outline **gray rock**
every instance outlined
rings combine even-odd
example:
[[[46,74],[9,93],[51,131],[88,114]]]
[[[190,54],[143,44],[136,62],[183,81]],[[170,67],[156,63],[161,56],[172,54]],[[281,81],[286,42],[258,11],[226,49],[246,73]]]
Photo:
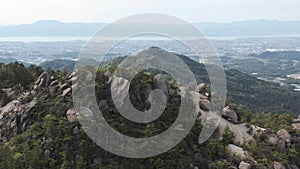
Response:
[[[252,125],[250,125],[250,131],[249,131],[253,137],[254,136],[260,137],[265,133],[266,129],[258,126]]]
[[[65,83],[61,85],[60,86],[61,90],[64,90],[68,88],[70,86],[66,83]]]
[[[68,79],[70,79],[76,75],[76,71],[71,72],[68,76]]]
[[[107,84],[111,83],[111,82],[113,75],[110,71],[106,71],[104,74],[104,77],[108,80],[106,82]]]
[[[275,134],[271,133],[273,134],[268,134],[264,135],[266,136],[266,141],[271,145],[277,145],[278,143],[278,138]]]
[[[119,77],[113,77],[111,84],[111,89],[112,99],[114,100],[114,104],[118,107],[121,107],[124,103],[127,96],[128,98],[128,93],[130,85],[129,81],[123,78]]]
[[[49,86],[50,87],[58,85],[59,80],[58,82],[58,80],[55,80],[51,82]]]
[[[12,100],[12,101],[5,105],[4,107],[0,108],[0,114],[2,115],[13,111],[19,102],[18,100]]]
[[[50,94],[52,95],[58,91],[59,87],[60,86],[55,85],[55,86],[50,87]]]
[[[241,161],[239,165],[239,169],[251,169],[251,165],[250,164],[243,161]]]
[[[63,97],[66,96],[70,91],[71,93],[72,88],[70,87],[64,90],[63,91],[62,95]]]
[[[66,113],[67,118],[69,122],[73,122],[77,121],[77,116],[74,108],[70,108]]]
[[[292,125],[292,129],[295,130],[300,130],[300,123],[293,123]]]
[[[298,119],[294,119],[293,118],[292,123],[299,123],[300,121]]]
[[[209,110],[205,104],[206,103],[200,102],[199,104],[199,108],[204,111],[206,112],[210,111]]]
[[[168,90],[165,78],[164,77],[162,74],[156,74],[158,75],[154,76],[153,80],[154,86],[156,89],[159,89],[163,91],[166,95],[167,97],[168,95]]]
[[[230,121],[234,123],[237,123],[238,121],[238,117],[235,111],[229,108],[229,106],[226,106],[223,110],[222,114],[224,118],[228,119],[228,121]]]
[[[286,131],[288,130],[282,129],[280,130],[275,134],[277,135],[279,139],[283,139],[286,143],[290,143],[291,141],[291,135]]]
[[[283,166],[284,165],[278,162],[273,162],[273,168],[276,169],[287,169]]]
[[[13,100],[5,106],[1,108],[0,109],[1,120],[0,123],[0,140],[5,141],[3,142],[9,141],[12,137],[16,136],[19,132],[23,132],[27,129],[31,119],[27,116],[29,116],[29,111],[35,106],[36,102],[34,101],[25,104],[21,104],[18,100]]]
[[[196,92],[198,92],[202,94],[205,94],[206,84],[204,83],[200,83],[197,87]]]
[[[42,87],[48,86],[49,85],[50,77],[48,73],[47,72],[43,72],[38,78],[35,83],[34,90],[37,90],[41,88]]]
[[[237,169],[237,168],[233,166],[229,166],[228,169]]]
[[[14,92],[12,88],[5,88],[1,90],[3,91],[9,96],[13,94]]]
[[[242,148],[232,144],[229,144],[228,146],[230,154],[235,157],[243,160],[246,159],[252,159],[252,158],[246,150]]]
[[[73,82],[77,81],[78,77],[76,76],[73,77],[69,80],[72,82]]]

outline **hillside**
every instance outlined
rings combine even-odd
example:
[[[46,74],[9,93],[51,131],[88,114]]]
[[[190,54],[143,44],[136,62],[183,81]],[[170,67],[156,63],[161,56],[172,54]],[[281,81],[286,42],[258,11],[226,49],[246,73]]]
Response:
[[[296,51],[280,51],[276,52],[264,52],[260,54],[256,55],[256,54],[249,55],[252,56],[263,59],[270,59],[279,60],[300,61],[300,52]]]
[[[213,113],[204,105],[211,100],[202,93],[209,93],[209,83],[203,66],[184,56],[180,56],[197,75],[199,92],[194,92],[195,99],[199,99],[199,106],[198,119],[188,136],[175,147],[167,152],[151,158],[133,159],[117,156],[97,146],[85,133],[74,110],[72,100],[72,90],[77,90],[76,84],[80,83],[76,77],[76,72],[66,74],[49,70],[44,73],[40,67],[31,66],[27,68],[20,64],[16,63],[1,66],[1,73],[15,72],[7,76],[1,76],[1,82],[6,81],[1,87],[1,97],[6,96],[5,101],[0,109],[0,168],[86,168],[90,169],[99,168],[109,169],[114,168],[156,168],[193,169],[198,168],[202,169],[247,168],[267,168],[286,167],[297,169],[299,165],[300,139],[300,119],[295,119],[289,114],[274,114],[260,113],[256,115],[229,102],[223,110],[219,128],[207,142],[199,144],[198,137],[203,125],[202,121],[208,113]],[[165,91],[169,97],[167,107],[160,118],[146,125],[129,121],[118,113],[112,101],[110,90],[115,87],[113,72],[115,65],[125,58],[117,58],[105,64],[97,71],[95,88],[98,105],[108,123],[117,130],[132,137],[149,137],[165,131],[174,121],[178,113],[180,95],[179,93],[183,88],[175,84],[168,76],[161,72],[140,72],[131,83],[129,91],[131,100],[136,108],[140,110],[147,110],[149,106],[149,90],[158,89]],[[265,89],[264,85],[272,85],[246,75],[234,70],[230,70],[226,72],[229,83],[234,90],[247,87],[245,82],[250,82],[248,92],[254,82],[263,84],[260,89]],[[244,97],[248,99],[246,91],[241,90],[245,96],[237,95],[240,99]],[[24,79],[14,80],[15,74],[17,78],[23,74]],[[89,79],[90,73],[87,69],[85,78]]]
[[[54,60],[42,62],[39,66],[41,66],[44,70],[51,69],[56,71],[59,70],[61,71],[70,72],[74,70],[74,68],[76,61],[64,59],[56,59]]]
[[[267,112],[278,113],[290,113],[296,116],[299,114],[300,106],[298,103],[300,97],[299,93],[292,91],[290,87],[286,86],[280,86],[279,84],[268,82],[261,80],[249,75],[245,74],[233,69],[225,70],[227,85],[228,95],[228,101],[231,101],[248,109],[255,113]],[[204,82],[209,84],[209,78],[204,65],[193,60],[187,57],[182,55],[178,55],[189,67],[192,72],[196,75],[196,79],[199,83]],[[113,59],[113,60],[107,64],[112,67],[116,67],[125,57]]]

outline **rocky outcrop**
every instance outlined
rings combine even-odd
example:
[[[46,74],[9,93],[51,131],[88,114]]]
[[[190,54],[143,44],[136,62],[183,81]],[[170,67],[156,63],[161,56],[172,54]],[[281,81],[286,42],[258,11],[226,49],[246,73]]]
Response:
[[[251,164],[247,163],[243,161],[241,161],[239,165],[239,169],[251,169]]]
[[[282,129],[280,130],[276,133],[276,134],[278,138],[277,149],[282,152],[286,151],[286,149],[290,147],[291,141],[291,135],[286,131],[288,130]]]
[[[228,106],[226,106],[223,110],[222,114],[224,118],[225,118],[229,121],[234,122],[232,123],[236,123],[238,122],[238,118],[237,113]]]
[[[30,115],[30,110],[35,106],[36,102],[33,100],[30,102],[25,104],[21,104],[21,102],[17,100],[13,100],[6,105],[4,107],[0,108],[0,138],[3,142],[7,142],[8,141],[19,133],[23,132],[27,129],[31,122]]]
[[[220,134],[223,135],[225,134],[226,127],[227,128],[233,133],[234,137],[234,142],[241,145],[250,143],[250,141],[254,140],[253,135],[250,135],[249,132],[250,129],[247,126],[247,124],[233,124],[224,119],[220,119],[219,128]]]
[[[198,92],[204,95],[205,95],[206,85],[205,83],[200,83],[197,87],[196,92]]]
[[[43,87],[45,87],[49,85],[50,78],[51,78],[49,74],[46,72],[45,72],[41,74],[36,81],[34,87],[34,91],[36,91]]]
[[[286,131],[288,130],[282,129],[280,130],[275,134],[279,137],[278,138],[283,140],[284,141],[286,142],[284,143],[290,144],[291,142],[291,135]]]

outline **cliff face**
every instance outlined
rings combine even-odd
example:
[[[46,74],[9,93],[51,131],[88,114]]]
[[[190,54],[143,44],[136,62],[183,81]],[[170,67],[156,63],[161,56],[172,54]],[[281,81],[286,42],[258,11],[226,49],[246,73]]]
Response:
[[[167,152],[154,157],[143,159],[130,159],[114,155],[97,146],[85,133],[77,118],[77,114],[73,107],[71,91],[77,89],[78,81],[76,72],[65,74],[53,71],[43,72],[36,70],[36,78],[26,87],[19,84],[19,87],[7,86],[1,90],[8,97],[0,109],[0,168],[185,168],[241,168],[298,168],[299,164],[300,140],[299,119],[293,119],[290,114],[253,114],[239,106],[229,102],[224,106],[218,128],[209,140],[201,144],[197,141],[206,117],[212,112],[209,107],[210,97],[209,85],[205,80],[200,81],[196,91],[191,92],[194,99],[198,103],[198,119],[188,136],[179,144]],[[132,137],[150,137],[163,132],[175,121],[178,114],[181,96],[179,94],[185,90],[185,86],[179,86],[165,74],[145,71],[138,74],[130,84],[124,79],[113,74],[114,67],[112,63],[100,68],[97,73],[95,87],[98,106],[108,123],[117,130]],[[168,99],[166,109],[160,118],[146,125],[131,122],[118,113],[112,100],[111,89],[122,90],[127,88],[117,88],[116,80],[125,82],[124,86],[129,85],[129,97],[134,107],[140,111],[144,111],[150,108],[149,98],[151,90],[160,89]],[[86,79],[91,80],[91,72],[86,71]],[[118,101],[123,102],[120,95]]]

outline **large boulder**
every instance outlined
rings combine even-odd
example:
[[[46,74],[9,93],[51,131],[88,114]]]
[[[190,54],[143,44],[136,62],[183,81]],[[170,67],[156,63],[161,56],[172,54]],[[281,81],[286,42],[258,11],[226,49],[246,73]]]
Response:
[[[286,129],[281,129],[275,134],[279,137],[277,138],[284,140],[286,143],[290,143],[291,141],[291,136],[287,131]]]
[[[239,169],[251,169],[251,165],[250,164],[243,161],[241,161],[239,165]]]
[[[232,144],[229,144],[228,146],[231,157],[232,156],[239,159],[244,160],[248,159],[252,159],[252,158],[246,150],[242,148]]]
[[[278,162],[273,162],[273,168],[276,169],[286,169],[283,164],[282,164]]]
[[[235,123],[239,122],[238,121],[238,118],[237,113],[228,106],[227,106],[223,109],[222,113],[223,117],[229,121]]]
[[[221,135],[224,135],[226,130],[227,129],[228,129],[233,133],[234,137],[234,143],[241,145],[247,145],[253,140],[254,140],[253,136],[250,134],[249,130],[248,125],[244,123],[242,124],[235,124],[231,123],[226,120],[221,118],[219,124],[219,131]]]

